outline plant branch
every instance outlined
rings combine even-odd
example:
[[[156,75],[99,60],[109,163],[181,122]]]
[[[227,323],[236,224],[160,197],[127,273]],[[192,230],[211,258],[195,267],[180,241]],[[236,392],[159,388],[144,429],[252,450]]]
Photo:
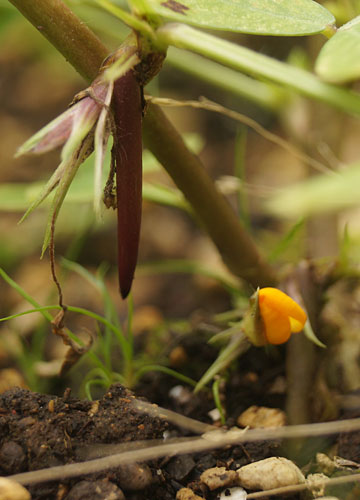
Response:
[[[149,104],[146,116],[146,125],[144,129],[144,142],[164,167],[192,206],[197,217],[208,233],[215,244],[228,268],[236,275],[245,279],[255,287],[270,284],[274,282],[272,271],[261,258],[252,240],[241,224],[228,203],[218,191],[213,182],[207,174],[198,157],[191,153],[185,145],[181,136],[166,118],[162,110],[153,104]]]
[[[97,75],[100,65],[107,56],[109,51],[107,49],[92,31],[64,4],[62,0],[9,0],[34,26],[41,34],[47,38],[76,70],[87,80],[93,80]]]
[[[261,258],[254,243],[226,201],[217,189],[203,167],[199,159],[188,150],[181,137],[160,109],[154,105],[149,105],[143,123],[144,139],[146,145],[162,164],[192,206],[197,217],[214,242],[228,267],[234,274],[246,280],[255,287],[273,284],[275,280],[271,269]],[[22,13],[66,58],[84,77],[91,80],[96,77],[100,66],[107,54],[107,49],[102,43],[64,4],[61,0],[10,0]]]

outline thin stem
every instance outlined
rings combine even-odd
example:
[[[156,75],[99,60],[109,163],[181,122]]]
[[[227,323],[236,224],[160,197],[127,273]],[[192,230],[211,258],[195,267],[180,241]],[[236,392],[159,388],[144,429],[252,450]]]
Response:
[[[222,403],[221,398],[220,389],[220,385],[223,381],[222,377],[217,377],[214,382],[212,386],[212,391],[215,404],[217,409],[218,409],[220,416],[220,420],[222,425],[225,425],[226,421],[226,411]]]
[[[247,143],[247,128],[244,126],[240,126],[237,131],[235,145],[234,164],[234,174],[241,184],[245,185],[246,181],[246,158],[245,160]],[[249,207],[246,190],[242,189],[239,189],[237,198],[238,204],[238,210],[239,216],[246,228],[250,231],[251,229],[251,222],[250,218]]]
[[[118,7],[107,0],[96,0],[96,4],[97,3],[106,10],[123,21],[126,24],[133,29],[141,33],[145,36],[148,36],[150,39],[154,39],[154,33],[150,27],[149,24],[143,21],[131,14]]]
[[[66,307],[63,302],[63,294],[61,286],[56,274],[55,263],[55,244],[54,240],[55,232],[55,223],[56,215],[54,214],[51,221],[50,236],[49,252],[50,256],[50,264],[52,277],[58,291],[59,306],[63,309],[64,313],[66,312]]]

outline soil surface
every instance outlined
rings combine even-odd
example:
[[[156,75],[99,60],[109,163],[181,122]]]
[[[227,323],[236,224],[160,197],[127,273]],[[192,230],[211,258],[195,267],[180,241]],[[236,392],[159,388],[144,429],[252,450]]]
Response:
[[[0,395],[0,453],[1,475],[8,475],[76,462],[80,459],[91,458],[90,452],[97,445],[124,444],[124,451],[132,447],[129,442],[162,439],[165,430],[176,436],[182,434],[164,420],[137,412],[132,403],[136,396],[121,385],[113,385],[101,400],[93,402],[75,399],[66,393],[63,398],[33,393],[24,389],[15,388]],[[229,469],[238,467],[260,457],[269,456],[278,448],[278,443],[271,443],[266,446],[257,443],[245,448],[240,446],[209,453],[171,457],[152,462],[140,468],[125,466],[108,471],[29,487],[33,499],[57,499],[75,500],[88,498],[95,499],[121,499],[124,492],[127,499],[174,499],[178,490],[185,486],[189,486],[204,498],[216,498],[216,492],[210,493],[199,480],[200,474],[209,467],[224,466]]]
[[[63,397],[44,395],[17,388],[7,391],[0,396],[0,473],[5,476],[94,458],[94,453],[110,445],[123,444],[123,452],[131,448],[133,442],[163,439],[164,432],[173,437],[182,436],[183,432],[162,419],[138,412],[133,403],[140,400],[132,393],[121,385],[113,385],[101,400],[91,402],[72,398],[68,391]],[[212,500],[219,498],[219,490],[211,491],[199,478],[204,471],[213,467],[224,467],[228,470],[235,470],[241,466],[264,458],[281,454],[280,442],[252,443],[209,452],[166,457],[140,465],[127,465],[94,474],[29,486],[33,500],[77,500],[84,499],[107,500],[145,500],[156,499],[173,500],[181,488],[188,487],[201,498]],[[191,409],[200,413],[200,407],[207,411],[206,396],[195,396],[191,402],[199,407]],[[340,436],[342,452],[346,454],[346,438]],[[297,494],[285,497],[293,500],[305,498]],[[338,498],[356,498],[351,495]],[[167,386],[165,377],[162,385]]]

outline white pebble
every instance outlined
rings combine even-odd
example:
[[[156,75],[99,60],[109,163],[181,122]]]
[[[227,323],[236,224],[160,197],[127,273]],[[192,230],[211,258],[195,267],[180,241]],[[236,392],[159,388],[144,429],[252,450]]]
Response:
[[[0,477],[0,500],[30,500],[31,496],[27,489],[26,489],[21,485],[19,483],[4,477]]]
[[[215,422],[219,421],[221,417],[220,412],[218,408],[214,408],[208,412],[208,416],[212,419],[213,422]]]
[[[247,496],[247,493],[243,488],[239,487],[232,487],[234,488],[229,488],[223,491],[220,495],[219,500],[246,500]]]
[[[299,468],[291,461],[282,457],[272,457],[246,465],[237,470],[240,485],[247,489],[258,490],[266,490],[291,485],[301,484],[305,482],[305,478]]]
[[[237,422],[240,427],[261,428],[270,428],[281,427],[286,424],[286,415],[282,410],[274,408],[270,408],[258,406],[251,406],[246,410],[238,417]]]

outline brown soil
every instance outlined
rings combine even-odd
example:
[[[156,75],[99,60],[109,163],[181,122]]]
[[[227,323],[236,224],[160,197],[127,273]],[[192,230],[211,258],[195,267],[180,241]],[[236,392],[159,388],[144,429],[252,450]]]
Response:
[[[91,459],[90,452],[99,445],[124,443],[124,451],[131,447],[130,442],[162,438],[165,430],[171,431],[173,436],[178,436],[180,432],[168,425],[166,421],[138,413],[131,404],[135,396],[120,384],[111,387],[101,400],[92,402],[71,398],[69,394],[59,397],[44,395],[17,388],[7,391],[0,396],[0,475],[8,475],[76,462],[82,459]],[[261,443],[244,448],[240,446],[210,453],[170,457],[149,463],[149,467],[126,466],[91,475],[34,485],[29,487],[33,500],[48,499],[65,500],[94,499],[99,500],[123,498],[122,489],[129,500],[174,499],[179,488],[190,485],[194,491],[206,498],[216,498],[216,493],[209,492],[199,480],[200,474],[209,467],[222,466],[234,469],[253,460],[274,454],[278,447],[278,443],[267,444]]]

